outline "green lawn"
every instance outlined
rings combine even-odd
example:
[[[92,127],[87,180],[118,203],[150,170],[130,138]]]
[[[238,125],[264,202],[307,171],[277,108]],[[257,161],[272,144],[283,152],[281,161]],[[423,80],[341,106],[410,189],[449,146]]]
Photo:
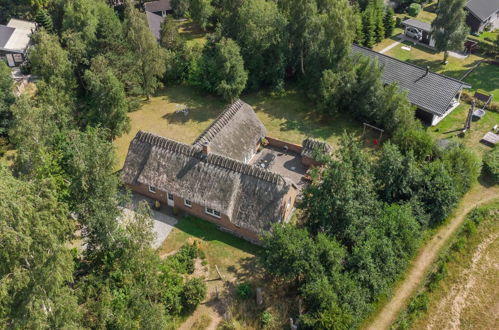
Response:
[[[472,122],[471,130],[466,133],[464,137],[459,136],[465,123],[470,105],[465,103],[463,103],[444,119],[435,127],[428,128],[431,135],[438,139],[449,139],[461,142],[468,147],[481,154],[491,149],[490,147],[481,143],[480,140],[486,132],[490,131],[494,125],[499,124],[499,113],[488,111],[484,117],[478,121]]]
[[[493,95],[493,102],[499,102],[499,66],[491,64],[486,63],[482,63],[479,67],[474,70],[470,75],[466,77],[465,81],[471,84],[474,91],[479,90]]]
[[[494,42],[497,38],[499,35],[499,30],[494,30],[496,31],[485,31],[481,33],[478,37],[475,36],[477,39],[488,42]]]
[[[129,114],[131,121],[131,131],[115,140],[114,144],[117,149],[117,169],[122,168],[130,142],[139,130],[144,130],[189,144],[193,142],[224,109],[225,103],[222,99],[215,97],[193,88],[180,86],[174,86],[161,90],[138,110]],[[360,123],[345,115],[332,116],[325,118],[318,114],[313,103],[299,91],[292,89],[279,96],[272,96],[265,92],[253,93],[242,95],[241,99],[253,106],[258,116],[267,129],[268,135],[280,139],[299,144],[308,136],[325,140],[334,145],[345,130],[360,135],[362,127]],[[188,115],[176,114],[175,111],[187,107],[189,111]]]
[[[206,34],[200,27],[195,24],[190,20],[185,20],[181,21],[177,21],[177,25],[179,30],[180,35],[186,40],[188,44],[198,44],[203,45],[206,41]]]
[[[429,66],[432,71],[446,75],[453,78],[459,79],[468,71],[478,63],[482,58],[473,54],[464,59],[460,59],[450,56],[449,56],[447,65],[442,63],[443,57],[443,53],[439,53],[428,48],[418,45],[414,46],[412,42],[406,41],[401,44],[396,46],[385,54],[403,61],[409,62],[417,65],[423,67]],[[402,49],[402,46],[412,46],[410,51]]]
[[[393,33],[391,37],[387,38],[376,44],[373,48],[373,50],[378,51],[378,52],[389,46],[395,42],[399,41],[399,40],[396,36],[403,33],[403,29],[396,27],[398,28],[395,28]]]

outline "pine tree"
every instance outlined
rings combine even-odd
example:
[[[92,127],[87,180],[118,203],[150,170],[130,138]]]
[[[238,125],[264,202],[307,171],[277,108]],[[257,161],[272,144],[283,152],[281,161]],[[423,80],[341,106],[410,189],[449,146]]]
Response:
[[[394,11],[392,7],[388,6],[385,11],[384,16],[384,18],[385,38],[391,37],[395,28],[395,22],[396,24],[394,17]]]
[[[378,4],[377,3],[374,7],[375,19],[375,24],[376,28],[375,29],[376,33],[375,34],[375,38],[377,43],[382,41],[385,37],[384,16],[384,10],[382,5]]]
[[[363,13],[362,22],[363,26],[364,42],[364,46],[371,48],[375,43],[375,36],[376,28],[375,21],[373,15],[373,11],[370,9],[366,9]]]
[[[51,17],[47,11],[46,9],[42,8],[38,10],[35,18],[37,23],[39,24],[49,32],[53,32],[53,22]]]
[[[433,22],[432,22],[433,36],[435,40],[435,48],[439,51],[444,53],[444,64],[447,60],[448,56],[448,51],[453,50],[459,50],[463,49],[465,39],[469,32],[469,29],[465,23],[466,14],[464,10],[464,6],[467,0],[448,0],[444,1],[439,1],[436,12],[437,16]]]

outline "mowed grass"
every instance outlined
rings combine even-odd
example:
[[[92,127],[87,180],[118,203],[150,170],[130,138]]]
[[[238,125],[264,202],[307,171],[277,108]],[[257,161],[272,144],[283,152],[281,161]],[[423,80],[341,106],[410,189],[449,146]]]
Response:
[[[177,20],[177,24],[180,36],[184,38],[188,44],[192,45],[196,44],[203,45],[206,41],[206,33],[199,26],[195,24],[190,20]]]
[[[443,54],[422,46],[416,45],[409,41],[405,41],[387,52],[385,54],[403,61],[408,62],[423,67],[429,66],[432,71],[457,79],[461,79],[463,75],[477,65],[482,58],[473,54],[464,59],[460,59],[450,56],[448,58],[448,63],[443,65]],[[401,48],[404,46],[411,46],[411,50],[405,50]],[[485,84],[488,83],[484,81]]]
[[[138,110],[129,114],[131,122],[131,130],[114,141],[117,152],[117,162],[116,169],[120,169],[123,165],[131,141],[139,130],[144,130],[182,142],[190,144],[197,138],[224,109],[226,102],[219,98],[190,87],[174,86],[161,90]],[[258,116],[265,126],[269,136],[299,144],[308,136],[325,140],[334,145],[345,131],[359,135],[363,125],[345,114],[330,116],[321,116],[311,101],[302,93],[294,89],[277,96],[272,96],[264,92],[242,95],[241,99],[253,106]],[[189,109],[188,114],[176,113],[176,111],[185,108]]]
[[[492,148],[480,142],[481,138],[489,131],[491,130],[494,125],[499,124],[499,113],[490,111],[487,111],[486,115],[481,119],[477,121],[472,121],[471,130],[467,132],[464,136],[461,135],[461,131],[464,126],[471,104],[463,103],[445,118],[435,127],[429,127],[428,130],[436,139],[449,139],[454,141],[461,142],[466,146],[481,154],[491,149]]]
[[[383,50],[385,48],[398,41],[400,40],[397,37],[398,35],[403,33],[404,30],[400,28],[396,27],[398,28],[395,28],[393,33],[391,37],[389,37],[376,44],[373,48],[373,50],[378,51],[378,52]]]
[[[222,231],[218,230],[217,226],[207,221],[199,219],[193,216],[185,216],[180,219],[175,227],[159,249],[158,251],[160,255],[169,253],[177,250],[186,243],[197,239],[201,241],[201,249],[205,253],[207,262],[210,266],[210,278],[219,278],[214,265],[219,267],[220,272],[229,279],[240,280],[245,280],[247,272],[252,268],[255,262],[255,257],[262,251],[261,248],[244,240]]]
[[[471,73],[466,77],[465,82],[469,83],[472,87],[472,91],[481,91],[493,95],[493,102],[499,102],[499,66],[491,64],[485,63],[481,63],[479,67],[477,68]]]
[[[429,302],[427,310],[413,325],[411,329],[418,329],[439,328],[444,329],[453,327],[463,329],[497,329],[499,325],[498,301],[499,293],[499,268],[497,264],[499,257],[499,201],[497,200],[489,206],[495,210],[495,214],[480,223],[476,233],[465,241],[464,249],[459,252],[451,252],[451,259],[447,264],[447,276],[441,281],[436,289],[429,293]]]

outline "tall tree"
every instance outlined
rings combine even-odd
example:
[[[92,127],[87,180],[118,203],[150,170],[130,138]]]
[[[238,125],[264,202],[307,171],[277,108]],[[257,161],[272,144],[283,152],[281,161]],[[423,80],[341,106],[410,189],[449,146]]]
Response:
[[[135,64],[132,69],[137,76],[140,83],[141,91],[149,101],[150,96],[161,84],[160,79],[163,77],[166,70],[165,61],[166,54],[148,28],[144,14],[140,13],[132,4],[128,4],[126,10],[126,40],[128,41],[130,48],[134,54]]]
[[[238,97],[244,89],[246,85],[248,74],[244,67],[244,62],[240,54],[239,46],[231,39],[222,37],[219,40],[217,36],[213,36],[211,40],[206,44],[200,64],[200,71],[195,83],[205,88],[209,91],[214,92],[221,96],[228,101],[231,101]]]
[[[449,50],[459,50],[463,49],[465,39],[469,32],[469,29],[465,23],[466,13],[464,10],[464,6],[467,1],[465,0],[442,0],[438,2],[436,12],[437,16],[432,23],[433,36],[435,40],[435,48],[439,51],[444,53],[444,62],[447,61]]]
[[[4,61],[0,61],[0,136],[6,136],[12,120],[12,113],[9,107],[14,103],[13,86],[13,81],[11,75],[11,71],[7,65]]]
[[[88,107],[84,118],[87,123],[93,126],[100,126],[109,130],[111,139],[121,135],[130,128],[129,119],[127,115],[128,111],[128,104],[123,84],[118,80],[112,71],[108,69],[103,71],[97,67],[93,67],[86,71],[84,75],[88,97]]]
[[[256,0],[252,1],[244,1],[240,7],[227,19],[227,23],[224,27],[224,32],[227,32],[228,36],[235,40],[241,48],[241,54],[244,60],[245,66],[249,73],[249,87],[254,89],[265,86],[282,87],[284,78],[286,61],[285,56],[285,43],[286,41],[285,30],[287,22],[284,16],[277,7],[276,3],[264,0]]]
[[[190,0],[189,8],[189,12],[194,22],[200,26],[205,31],[208,26],[209,20],[213,13],[214,9],[211,4],[211,0]]]
[[[80,317],[76,297],[69,285],[73,280],[74,264],[67,243],[74,229],[74,223],[69,218],[69,213],[66,206],[57,201],[50,180],[43,180],[34,184],[15,179],[5,167],[0,166],[0,224],[2,230],[2,247],[0,251],[0,328],[32,328],[42,329],[57,328],[78,329]]]
[[[181,45],[182,41],[179,34],[177,25],[171,16],[172,15],[168,15],[165,19],[161,25],[160,38],[159,43],[165,48],[171,50],[176,50]]]
[[[387,6],[384,13],[384,20],[385,34],[385,38],[391,37],[395,28],[396,22],[394,16],[394,11],[392,7],[391,6]]]

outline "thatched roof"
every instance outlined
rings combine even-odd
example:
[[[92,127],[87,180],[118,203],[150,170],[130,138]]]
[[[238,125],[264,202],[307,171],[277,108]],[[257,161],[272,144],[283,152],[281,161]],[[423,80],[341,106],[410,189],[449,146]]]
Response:
[[[266,130],[264,126],[258,118],[252,108],[241,100],[237,100],[226,108],[217,118],[196,140],[193,144],[200,146],[208,142],[210,151],[242,162],[249,162],[255,151],[257,143],[266,136]]]
[[[273,223],[282,220],[284,197],[290,189],[294,189],[291,182],[279,175],[215,153],[203,154],[201,145],[188,145],[146,132],[139,131],[131,143],[122,173],[122,177],[125,183],[132,185],[143,184],[153,186],[161,190],[166,191],[190,200],[195,203],[215,209],[227,215],[233,223],[243,228],[259,233],[268,230]]]
[[[308,157],[313,159],[315,150],[316,150],[325,154],[330,154],[332,150],[332,147],[326,142],[318,140],[311,138],[306,138],[302,143],[303,148],[301,154],[302,157]]]

